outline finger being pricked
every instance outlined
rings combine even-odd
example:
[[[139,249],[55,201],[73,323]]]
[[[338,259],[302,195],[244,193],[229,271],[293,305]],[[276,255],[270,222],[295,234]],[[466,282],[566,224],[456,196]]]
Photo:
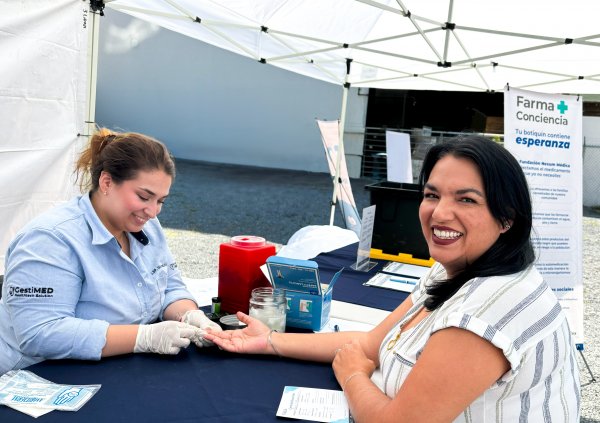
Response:
[[[236,330],[214,331],[210,328],[206,328],[204,338],[209,340],[213,342],[218,345],[220,342],[227,341],[231,341]]]
[[[219,347],[227,351],[241,353],[249,353],[264,354],[269,351],[268,341],[267,341],[270,331],[263,323],[256,319],[248,317],[248,326],[242,329],[229,330],[220,332],[208,331],[204,338],[212,342]]]
[[[213,343],[220,348],[227,351],[235,351],[235,343],[233,337],[235,330],[223,331],[211,331],[209,328],[204,335],[204,339],[209,341]]]

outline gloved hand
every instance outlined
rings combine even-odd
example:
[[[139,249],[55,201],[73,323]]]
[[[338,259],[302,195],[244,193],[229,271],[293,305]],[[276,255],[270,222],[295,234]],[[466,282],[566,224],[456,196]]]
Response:
[[[163,354],[169,354],[174,355],[179,353],[180,349],[189,346],[191,339],[198,336],[196,333],[199,329],[185,323],[173,321],[162,321],[164,322],[146,325],[139,325],[139,327],[134,348],[135,353],[149,352]]]
[[[200,328],[190,340],[198,347],[205,347],[215,345],[210,341],[204,339],[205,329],[210,328],[212,332],[222,331],[222,328],[216,323],[212,321],[200,310],[188,310],[182,317],[180,321],[194,326]]]

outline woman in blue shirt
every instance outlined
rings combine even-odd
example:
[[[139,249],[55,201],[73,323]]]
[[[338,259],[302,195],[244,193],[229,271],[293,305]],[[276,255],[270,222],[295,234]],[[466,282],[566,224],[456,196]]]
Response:
[[[120,134],[101,129],[93,138],[78,160],[76,170],[82,189],[89,189],[89,193],[78,197],[39,216],[23,228],[9,245],[5,265],[6,271],[0,307],[0,375],[11,369],[19,369],[43,360],[68,358],[97,360],[102,357],[135,352],[175,354],[192,342],[199,346],[208,344],[203,338],[205,327],[221,330],[200,311],[182,280],[157,217],[168,194],[175,172],[174,162],[163,144],[147,136],[133,133]]]

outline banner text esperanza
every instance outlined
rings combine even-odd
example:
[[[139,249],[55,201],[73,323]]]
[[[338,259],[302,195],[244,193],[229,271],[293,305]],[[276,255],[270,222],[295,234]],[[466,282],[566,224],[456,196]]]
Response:
[[[564,126],[568,126],[568,119],[563,116],[548,116],[543,112],[554,112],[555,106],[553,102],[549,102],[527,99],[522,96],[517,96],[517,107],[521,107],[527,109],[534,109],[538,111],[529,113],[519,110],[516,113],[516,119],[519,121],[532,122]],[[522,130],[516,129],[517,135],[515,138],[516,144],[522,145],[528,147],[554,148],[563,149],[570,149],[570,136],[562,134],[547,134],[544,132]]]

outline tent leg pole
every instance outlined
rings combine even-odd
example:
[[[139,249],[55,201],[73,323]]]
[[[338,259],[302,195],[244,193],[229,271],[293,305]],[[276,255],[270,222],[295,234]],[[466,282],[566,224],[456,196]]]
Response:
[[[98,47],[100,18],[100,14],[96,12],[92,12],[91,14],[90,27],[90,34],[88,40],[88,80],[87,105],[85,127],[85,136],[90,137],[95,131],[95,116],[96,94],[97,79],[98,57]]]
[[[333,226],[333,224],[335,213],[335,203],[332,203],[331,208],[330,216],[330,220],[329,225],[332,226]],[[335,188],[334,191],[335,193]]]
[[[336,174],[333,182],[334,184],[330,220],[330,226],[333,226],[335,211],[336,201],[338,197],[338,193],[341,188],[340,185],[340,171],[342,160],[344,157],[344,133],[346,112],[349,88],[349,84],[345,83],[343,87],[343,91],[341,111],[338,131],[339,137],[336,165]]]

